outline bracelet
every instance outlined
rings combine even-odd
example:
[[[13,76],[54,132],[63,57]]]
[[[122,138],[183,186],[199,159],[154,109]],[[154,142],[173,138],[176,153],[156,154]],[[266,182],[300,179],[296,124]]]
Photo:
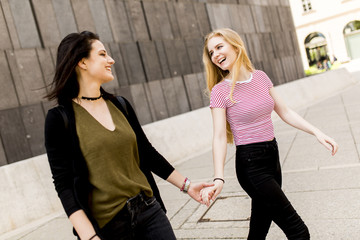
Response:
[[[187,177],[186,177],[182,186],[180,190],[180,191],[184,191],[185,186],[188,179]]]
[[[185,183],[185,185],[183,191],[185,193],[187,193],[191,182],[190,183],[190,179],[187,179]]]
[[[225,180],[221,178],[215,178],[214,177],[213,182],[216,180],[221,180],[224,184],[225,182]]]
[[[96,233],[91,237],[88,239],[91,240],[97,236],[97,233]]]

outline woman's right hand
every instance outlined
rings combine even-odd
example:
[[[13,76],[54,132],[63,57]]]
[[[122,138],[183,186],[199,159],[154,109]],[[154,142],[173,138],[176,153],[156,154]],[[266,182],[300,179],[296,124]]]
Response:
[[[223,186],[224,183],[220,180],[216,180],[215,182],[214,180],[214,186],[205,188],[204,187],[201,191],[201,195],[202,201],[205,205],[209,207],[210,203],[210,200],[214,201],[219,194],[221,193]]]

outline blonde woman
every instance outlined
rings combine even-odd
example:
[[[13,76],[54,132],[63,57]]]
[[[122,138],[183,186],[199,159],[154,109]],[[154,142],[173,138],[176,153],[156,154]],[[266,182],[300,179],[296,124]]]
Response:
[[[262,71],[254,69],[248,56],[242,40],[238,34],[230,29],[218,29],[208,34],[205,39],[203,54],[203,60],[207,76],[207,83],[208,89],[211,93],[210,106],[212,114],[214,131],[213,140],[214,186],[202,190],[202,199],[208,206],[210,199],[214,200],[221,191],[224,183],[224,164],[226,156],[227,143],[236,143],[236,172],[239,183],[252,199],[250,227],[248,238],[258,240],[265,239],[272,220],[284,231],[288,239],[309,239],[310,235],[307,227],[287,198],[281,188],[282,181],[277,142],[275,138],[271,116],[273,110],[287,123],[292,126],[315,136],[333,155],[337,152],[338,146],[334,140],[309,123],[292,110],[288,108],[276,93],[272,83],[268,76]]]

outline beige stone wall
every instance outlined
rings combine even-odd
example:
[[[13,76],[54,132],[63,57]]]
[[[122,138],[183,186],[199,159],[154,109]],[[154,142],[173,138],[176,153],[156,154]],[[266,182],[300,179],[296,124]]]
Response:
[[[57,44],[69,33],[85,30],[97,32],[109,52],[116,62],[114,68],[115,80],[104,87],[111,92],[122,95],[131,101],[136,110],[141,123],[146,124],[164,119],[207,106],[209,101],[204,94],[205,83],[201,58],[204,35],[213,29],[221,27],[231,27],[243,37],[254,65],[259,69],[266,71],[275,84],[282,84],[304,76],[300,55],[288,0],[222,0],[214,1],[207,0],[88,0],[0,0],[0,7],[0,166],[36,156],[45,152],[43,130],[44,121],[47,109],[55,105],[42,98],[47,91],[53,75]]]

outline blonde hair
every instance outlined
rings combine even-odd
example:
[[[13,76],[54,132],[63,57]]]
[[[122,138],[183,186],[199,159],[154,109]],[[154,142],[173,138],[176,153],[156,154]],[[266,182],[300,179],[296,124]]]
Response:
[[[238,78],[241,67],[244,66],[249,72],[253,72],[254,68],[248,56],[245,48],[244,43],[239,34],[231,29],[227,28],[222,28],[213,31],[206,35],[204,43],[203,54],[203,61],[205,69],[206,75],[207,87],[209,92],[211,92],[212,88],[218,83],[224,79],[229,73],[228,71],[225,71],[216,66],[211,60],[208,47],[208,42],[211,38],[220,36],[228,43],[232,46],[237,53],[237,57],[234,64],[232,76],[232,83],[229,97],[232,102],[236,102],[233,99],[233,93],[235,86],[236,82]],[[233,135],[231,131],[229,124],[227,120],[226,126],[227,136],[227,143],[233,143]]]

